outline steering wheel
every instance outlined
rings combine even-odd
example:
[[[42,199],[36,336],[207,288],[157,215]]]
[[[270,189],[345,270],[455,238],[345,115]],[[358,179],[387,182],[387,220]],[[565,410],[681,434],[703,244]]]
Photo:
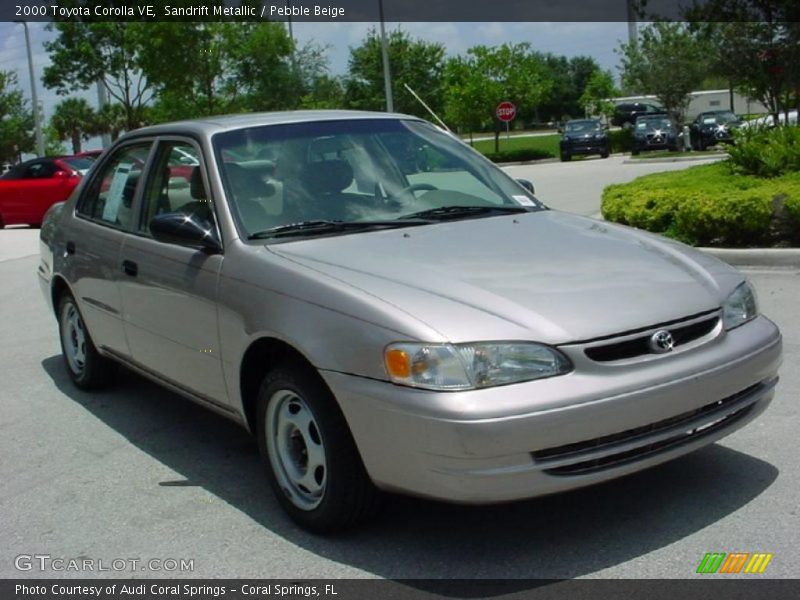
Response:
[[[418,183],[407,186],[396,193],[390,195],[386,200],[393,200],[397,198],[408,194],[412,194],[417,191],[427,191],[438,190],[437,186],[427,183]]]

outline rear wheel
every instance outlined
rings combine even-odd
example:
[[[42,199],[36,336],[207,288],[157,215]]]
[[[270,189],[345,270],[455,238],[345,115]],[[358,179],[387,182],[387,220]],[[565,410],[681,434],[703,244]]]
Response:
[[[269,480],[279,502],[292,519],[313,532],[326,533],[353,527],[375,513],[379,493],[372,483],[364,467],[348,426],[333,396],[312,368],[288,365],[275,368],[263,381],[259,392],[257,433],[260,451],[268,467]]]
[[[86,328],[79,310],[72,296],[68,293],[61,296],[58,311],[59,329],[62,351],[68,374],[75,385],[80,388],[87,390],[100,388],[108,384],[116,369],[116,364],[101,356],[94,345]]]
[[[567,162],[571,160],[571,156],[569,153],[563,152],[562,152],[560,156],[560,160],[563,162]]]

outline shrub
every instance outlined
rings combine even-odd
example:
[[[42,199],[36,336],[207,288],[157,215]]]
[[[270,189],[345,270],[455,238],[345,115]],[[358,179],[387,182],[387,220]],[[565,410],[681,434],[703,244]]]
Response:
[[[492,152],[484,155],[495,163],[510,162],[517,162],[550,158],[555,157],[552,153],[542,150],[533,148],[523,148],[519,149],[503,150],[496,153]]]
[[[793,221],[797,228],[800,229],[800,194],[796,195],[787,197],[784,204],[786,211],[789,216]]]
[[[800,171],[800,127],[785,126],[774,128],[761,128],[755,127],[739,129],[734,133],[736,144],[728,147],[731,168],[734,172],[746,175],[753,175],[761,177],[774,177],[793,172]]]
[[[771,179],[733,174],[725,163],[694,167],[681,171],[658,173],[639,178],[630,183],[609,186],[603,191],[602,214],[608,220],[663,234],[691,244],[704,245],[744,246],[777,243],[797,243],[800,239],[800,173],[794,173]]]
[[[621,129],[609,131],[608,134],[609,140],[611,144],[611,149],[612,153],[630,152],[633,144],[633,136],[632,129]]]
[[[680,204],[675,212],[674,228],[681,238],[698,245],[746,246],[765,242],[768,236],[772,209],[772,198],[755,192],[720,197],[696,196]]]

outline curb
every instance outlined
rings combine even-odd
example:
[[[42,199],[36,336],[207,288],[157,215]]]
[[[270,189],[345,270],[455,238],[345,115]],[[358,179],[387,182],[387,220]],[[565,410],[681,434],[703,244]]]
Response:
[[[729,264],[740,267],[755,266],[789,269],[789,268],[800,269],[800,248],[780,248],[746,249],[718,248],[701,247],[697,249],[707,253]]]
[[[728,157],[727,153],[712,154],[714,153],[703,156],[681,156],[658,158],[648,158],[638,159],[628,158],[624,160],[622,164],[643,164],[666,163],[685,162],[706,161],[718,159],[723,159]]]
[[[508,162],[498,163],[492,163],[499,167],[514,166],[522,166],[526,165],[539,164],[552,163],[559,162],[559,158],[546,158],[542,159],[523,161]]]

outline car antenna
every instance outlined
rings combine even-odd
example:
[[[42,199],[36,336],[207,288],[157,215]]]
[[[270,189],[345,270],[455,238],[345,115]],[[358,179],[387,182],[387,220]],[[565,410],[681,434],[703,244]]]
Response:
[[[446,131],[452,134],[452,132],[443,121],[439,117],[420,97],[407,83],[403,83],[404,86],[414,97],[439,123]]]

